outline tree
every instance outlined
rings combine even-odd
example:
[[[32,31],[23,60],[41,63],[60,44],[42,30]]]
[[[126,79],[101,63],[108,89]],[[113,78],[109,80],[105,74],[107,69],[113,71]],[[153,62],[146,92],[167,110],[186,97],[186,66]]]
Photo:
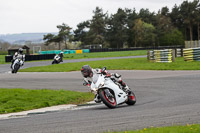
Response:
[[[97,6],[94,12],[93,10],[94,15],[91,21],[90,22],[90,29],[87,36],[87,39],[90,40],[90,44],[104,44],[105,30],[107,18],[107,13],[104,14],[102,9],[98,7]]]
[[[45,40],[45,45],[49,45],[50,43],[54,42],[54,43],[59,45],[59,48],[57,49],[61,50],[61,44],[64,40],[65,46],[66,49],[67,47],[67,43],[65,42],[70,41],[71,41],[73,36],[72,36],[70,32],[71,28],[72,27],[70,27],[66,24],[63,23],[62,25],[58,25],[57,27],[59,30],[59,31],[58,35],[55,35],[50,33],[46,35],[44,35],[43,40]]]
[[[64,41],[65,47],[66,50],[67,48],[67,41],[71,42],[73,37],[70,31],[72,28],[67,25],[68,24],[63,23],[62,25],[58,25],[57,28],[59,29],[59,33],[57,37],[57,38],[60,44],[63,40]]]
[[[173,29],[172,31],[164,34],[160,39],[161,43],[162,41],[161,45],[166,46],[182,45],[184,44],[184,37],[182,33],[177,29]]]
[[[134,23],[135,23],[135,24],[132,30],[133,30],[135,34],[134,33],[135,40],[134,38],[135,42],[135,47],[137,47],[139,43],[139,47],[141,47],[141,43],[143,36],[143,21],[140,19],[136,19]]]
[[[155,46],[155,40],[156,36],[155,31],[155,27],[151,24],[150,24],[143,22],[143,27],[144,33],[143,31],[144,34],[143,35],[142,46],[144,47],[149,46],[153,46],[151,45]]]
[[[123,47],[127,42],[128,37],[127,32],[128,27],[127,22],[127,15],[125,11],[119,8],[116,14],[112,15],[112,16],[109,21],[109,23],[107,29],[108,34],[107,34],[106,38],[110,44],[111,47],[116,48],[123,48]]]
[[[155,31],[155,27],[151,24],[146,23],[140,19],[136,19],[138,20],[135,20],[135,27],[134,25],[133,30],[135,34],[135,47],[140,46],[138,47],[143,47],[148,46],[155,45],[155,36],[156,38]]]
[[[193,26],[196,22],[197,19],[196,19],[199,15],[198,11],[200,6],[199,4],[199,0],[195,0],[192,2],[184,1],[180,6],[180,11],[181,17],[183,20],[183,22],[186,26],[185,31],[187,31],[187,27],[189,28],[190,38],[190,40],[193,40]]]
[[[83,22],[82,22],[77,25],[78,29],[74,30],[74,41],[79,41],[83,44],[80,44],[84,46],[89,43],[87,39],[87,36],[90,25],[90,22],[89,21],[85,21]]]
[[[127,31],[128,37],[127,42],[129,47],[133,47],[135,44],[135,40],[133,39],[135,39],[134,35],[134,31],[132,30],[134,26],[134,21],[139,18],[138,14],[137,14],[135,9],[131,10],[130,9],[126,9],[125,11],[127,15],[127,23],[128,27]]]
[[[53,42],[53,39],[55,35],[50,33],[46,34],[48,35],[44,35],[43,40],[45,41],[45,45],[48,45]]]
[[[154,12],[151,13],[149,10],[150,9],[142,9],[144,8],[140,9],[138,16],[138,17],[142,19],[142,21],[146,22],[147,23],[155,25],[156,21],[156,17]]]

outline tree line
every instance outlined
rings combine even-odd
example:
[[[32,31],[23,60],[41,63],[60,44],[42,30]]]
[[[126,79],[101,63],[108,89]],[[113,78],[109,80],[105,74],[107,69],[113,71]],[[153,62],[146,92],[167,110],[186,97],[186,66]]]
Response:
[[[131,9],[126,8],[124,9],[119,8],[116,13],[112,14],[108,14],[108,12],[104,12],[102,8],[98,7],[93,11],[93,15],[91,20],[87,20],[78,24],[76,29],[72,32],[72,28],[66,24],[58,25],[57,27],[59,30],[58,35],[47,34],[43,37],[46,42],[46,46],[51,43],[56,43],[60,45],[60,43],[65,43],[67,49],[67,43],[72,42],[80,42],[81,46],[83,47],[87,45],[101,45],[105,48],[106,47],[114,48],[137,47],[162,46],[180,45],[184,45],[184,40],[200,40],[200,5],[199,0],[189,1],[185,0],[179,5],[175,4],[171,10],[167,6],[161,8],[157,13],[149,11],[149,9],[140,9],[139,12],[136,12],[135,8]]]

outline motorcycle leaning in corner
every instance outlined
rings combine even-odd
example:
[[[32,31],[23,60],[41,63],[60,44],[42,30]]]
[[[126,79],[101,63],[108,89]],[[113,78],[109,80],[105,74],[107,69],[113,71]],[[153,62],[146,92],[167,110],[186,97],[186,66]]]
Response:
[[[115,108],[119,105],[125,103],[129,105],[134,105],[136,102],[136,98],[134,92],[131,90],[130,89],[127,93],[125,90],[123,90],[121,85],[109,77],[103,74],[103,73],[106,69],[105,67],[101,70],[102,74],[99,74],[99,75],[96,81],[92,81],[90,84],[91,91],[99,96],[102,102],[109,108]],[[86,81],[84,81],[83,85],[87,85]]]
[[[17,73],[20,67],[23,66],[24,62],[23,60],[19,59],[15,59],[15,60],[12,66],[11,67],[12,70],[10,71],[13,73]]]
[[[60,54],[54,56],[54,61],[53,59],[52,64],[60,64],[58,63],[63,62],[63,52],[60,52]]]

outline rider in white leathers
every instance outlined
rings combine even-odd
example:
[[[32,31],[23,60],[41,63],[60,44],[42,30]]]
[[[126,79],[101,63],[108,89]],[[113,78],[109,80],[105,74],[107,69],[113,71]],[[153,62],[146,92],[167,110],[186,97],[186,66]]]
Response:
[[[23,49],[21,48],[19,48],[18,52],[16,52],[13,56],[13,60],[10,62],[12,62],[11,67],[12,69],[12,66],[15,64],[13,64],[16,59],[21,59],[24,63],[25,59],[25,55],[23,53]],[[23,65],[23,64],[22,63],[22,65]]]
[[[95,68],[97,69],[92,69],[89,65],[85,65],[81,68],[81,72],[84,78],[84,85],[90,86],[92,82],[96,82],[98,79],[98,75],[101,74],[102,74],[101,69]],[[106,70],[102,73],[105,75],[108,77],[109,77],[114,80],[121,85],[123,90],[127,92],[131,91],[130,90],[128,86],[122,81],[121,77],[122,76],[116,73],[108,73]],[[96,94],[95,97],[94,101],[98,103],[99,102],[101,102],[100,97],[99,98],[98,94]]]

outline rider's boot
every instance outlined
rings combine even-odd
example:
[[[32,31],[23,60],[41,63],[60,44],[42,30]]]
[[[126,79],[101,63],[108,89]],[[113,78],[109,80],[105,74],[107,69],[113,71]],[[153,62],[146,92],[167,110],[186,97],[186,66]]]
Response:
[[[128,93],[132,92],[131,91],[130,89],[127,85],[123,87],[123,90]]]
[[[101,101],[101,99],[99,95],[97,94],[96,93],[94,100],[96,103],[100,103]]]
[[[128,93],[131,91],[129,87],[125,84],[125,81],[124,83],[121,79],[119,82],[121,85],[123,90]]]

